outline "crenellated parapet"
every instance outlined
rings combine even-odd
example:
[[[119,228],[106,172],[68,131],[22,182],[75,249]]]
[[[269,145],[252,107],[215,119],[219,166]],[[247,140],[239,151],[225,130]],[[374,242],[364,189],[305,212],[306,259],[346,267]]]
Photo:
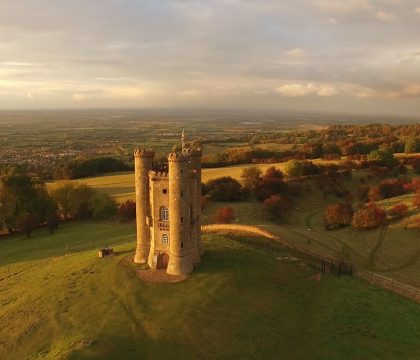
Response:
[[[168,162],[176,162],[180,163],[187,162],[188,160],[182,153],[178,152],[171,152],[168,156]]]
[[[134,157],[137,158],[154,158],[155,153],[154,152],[152,149],[144,149],[140,148],[135,150],[134,151]]]
[[[169,179],[168,174],[167,172],[149,171],[149,177],[150,181],[160,181],[158,180],[166,181]]]

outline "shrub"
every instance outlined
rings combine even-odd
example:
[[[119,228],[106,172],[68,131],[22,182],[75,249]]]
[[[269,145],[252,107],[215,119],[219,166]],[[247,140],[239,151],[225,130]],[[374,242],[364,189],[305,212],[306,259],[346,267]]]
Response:
[[[352,226],[358,229],[370,229],[375,228],[386,223],[386,213],[384,209],[374,204],[370,204],[365,207],[359,210],[354,213],[352,221]]]
[[[324,215],[324,219],[325,225],[328,230],[332,228],[340,227],[348,225],[352,222],[353,210],[351,204],[345,203],[337,203],[329,206],[325,209]]]
[[[136,204],[135,202],[131,200],[127,200],[126,202],[119,205],[118,210],[118,214],[121,222],[126,222],[134,220],[136,217]]]
[[[282,179],[284,178],[284,174],[278,169],[273,166],[267,169],[264,175],[264,178],[267,179]]]
[[[234,209],[231,207],[222,207],[217,210],[215,215],[217,223],[232,223],[232,222],[234,219]]]
[[[281,194],[287,191],[289,187],[287,183],[284,182],[282,178],[278,177],[269,177],[271,178],[264,177],[257,185],[254,192],[256,196],[259,201],[263,201],[273,195],[277,194]]]
[[[263,202],[263,208],[266,213],[271,221],[279,222],[280,220],[284,218],[291,208],[291,201],[286,198],[277,194],[271,196]]]

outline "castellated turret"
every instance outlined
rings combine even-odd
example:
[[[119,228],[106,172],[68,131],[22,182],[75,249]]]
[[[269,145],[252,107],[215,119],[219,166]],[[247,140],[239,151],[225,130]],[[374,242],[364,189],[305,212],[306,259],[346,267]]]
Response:
[[[188,274],[199,261],[203,252],[200,235],[201,227],[201,148],[188,148],[178,152],[173,152],[168,155],[168,173],[153,171],[153,161],[154,153],[150,150],[135,150],[135,156],[137,243],[137,248],[134,262],[139,263],[147,262],[151,269],[167,268],[167,274],[174,275]]]
[[[150,213],[149,186],[149,172],[152,168],[154,159],[154,153],[151,149],[147,150],[140,149],[134,151],[135,167],[135,177],[136,199],[136,213],[137,235],[137,247],[134,262],[139,263],[143,263],[147,261],[150,247],[150,232],[148,224],[145,222]]]

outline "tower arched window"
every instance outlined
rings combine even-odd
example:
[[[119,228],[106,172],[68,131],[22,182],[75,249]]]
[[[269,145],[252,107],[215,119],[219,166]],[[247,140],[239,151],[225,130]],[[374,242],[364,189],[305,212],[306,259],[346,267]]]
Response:
[[[168,234],[163,234],[162,237],[162,244],[167,245],[169,245],[169,238]]]
[[[169,221],[169,212],[168,208],[167,208],[163,206],[160,209],[160,220],[163,221]]]

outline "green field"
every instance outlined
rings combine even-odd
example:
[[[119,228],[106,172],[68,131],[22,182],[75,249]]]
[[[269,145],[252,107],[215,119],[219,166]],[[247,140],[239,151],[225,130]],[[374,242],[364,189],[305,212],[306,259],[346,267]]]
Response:
[[[70,239],[76,239],[80,251],[35,266],[9,279],[0,281],[0,359],[11,359],[256,359],[418,359],[420,352],[420,307],[414,303],[350,277],[315,276],[314,270],[280,253],[271,252],[219,236],[204,236],[206,253],[202,262],[187,280],[180,283],[144,283],[135,276],[134,268],[121,265],[120,261],[134,252],[134,230],[132,226],[94,223],[75,223],[64,226],[52,237],[39,229],[30,240],[19,236],[0,246],[0,251],[9,250],[7,261],[1,263],[0,270],[17,267],[22,259],[19,253],[27,247],[32,247],[31,258],[40,261],[54,253],[45,253],[45,249],[55,248],[54,255],[59,255]],[[132,242],[115,246],[117,256],[100,260],[91,248],[91,239],[101,238],[108,233],[110,243]]]

